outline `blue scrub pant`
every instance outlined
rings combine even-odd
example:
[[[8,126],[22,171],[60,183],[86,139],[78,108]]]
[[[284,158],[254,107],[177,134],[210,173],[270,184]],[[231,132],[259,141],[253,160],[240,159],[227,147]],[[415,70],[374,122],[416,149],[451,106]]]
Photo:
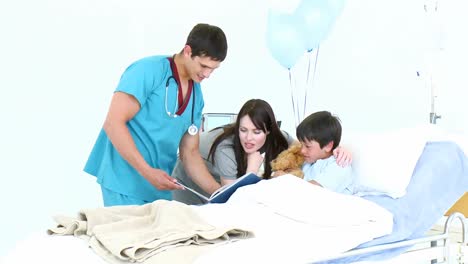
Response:
[[[126,205],[141,205],[145,204],[150,203],[150,202],[118,193],[106,188],[101,185],[102,196],[104,204],[105,207],[109,206]]]

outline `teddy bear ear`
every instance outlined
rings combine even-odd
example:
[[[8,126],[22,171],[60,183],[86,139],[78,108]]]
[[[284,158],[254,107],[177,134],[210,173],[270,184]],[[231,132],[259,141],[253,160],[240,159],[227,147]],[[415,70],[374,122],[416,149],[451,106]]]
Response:
[[[301,148],[303,148],[299,145],[297,145],[295,149],[297,153],[301,153]]]

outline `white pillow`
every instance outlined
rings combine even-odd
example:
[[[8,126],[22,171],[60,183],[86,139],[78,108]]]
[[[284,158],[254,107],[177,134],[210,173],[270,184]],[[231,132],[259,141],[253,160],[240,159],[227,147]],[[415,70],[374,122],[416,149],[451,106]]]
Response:
[[[355,187],[355,191],[362,194],[369,193],[382,193],[390,196],[394,198],[399,198],[406,194],[406,189],[411,179],[416,164],[424,148],[428,138],[428,134],[425,128],[407,128],[389,131],[372,133],[351,133],[343,138],[343,145],[351,151],[353,155],[353,168],[356,178]]]

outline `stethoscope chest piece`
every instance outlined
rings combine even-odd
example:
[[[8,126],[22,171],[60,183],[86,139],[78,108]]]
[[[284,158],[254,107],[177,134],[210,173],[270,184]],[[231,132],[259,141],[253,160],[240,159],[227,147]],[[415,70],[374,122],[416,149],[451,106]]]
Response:
[[[193,136],[197,134],[198,132],[198,130],[197,125],[196,127],[193,123],[192,125],[190,125],[188,129],[188,133]]]

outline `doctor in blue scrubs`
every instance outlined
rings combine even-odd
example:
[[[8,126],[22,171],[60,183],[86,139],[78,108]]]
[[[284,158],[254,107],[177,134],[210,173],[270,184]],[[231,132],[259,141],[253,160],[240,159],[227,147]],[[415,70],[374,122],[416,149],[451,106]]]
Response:
[[[224,33],[219,27],[206,24],[198,24],[192,29],[182,50],[174,55],[151,56],[136,61],[125,70],[115,91],[104,124],[85,166],[84,171],[96,177],[100,185],[105,206],[124,205],[140,205],[160,199],[171,199],[171,190],[182,189],[170,175],[176,163],[178,152],[187,172],[194,176],[208,190],[216,190],[219,186],[208,171],[199,151],[199,132],[204,102],[200,83],[219,67],[227,53],[227,41]]]

